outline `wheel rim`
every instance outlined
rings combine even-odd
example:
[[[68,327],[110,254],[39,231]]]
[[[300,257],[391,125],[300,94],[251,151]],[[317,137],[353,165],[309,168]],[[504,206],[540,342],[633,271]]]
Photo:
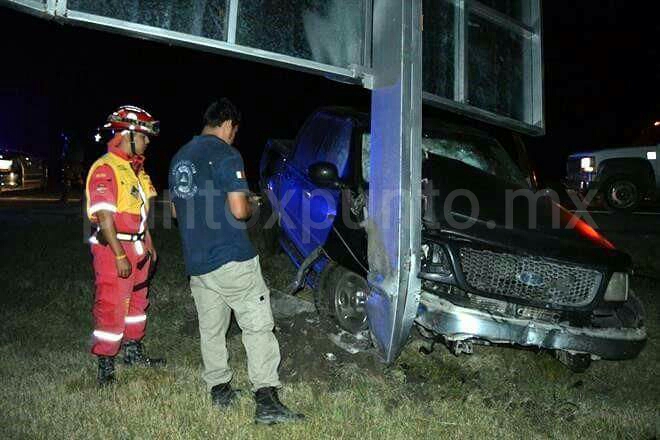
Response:
[[[341,327],[350,332],[355,333],[363,329],[367,320],[366,309],[367,288],[365,283],[359,276],[352,274],[347,274],[337,286],[335,291],[334,302],[336,318]]]
[[[617,208],[622,209],[630,208],[635,204],[637,197],[637,188],[632,182],[626,181],[617,181],[610,186],[608,193],[608,198],[612,205]]]

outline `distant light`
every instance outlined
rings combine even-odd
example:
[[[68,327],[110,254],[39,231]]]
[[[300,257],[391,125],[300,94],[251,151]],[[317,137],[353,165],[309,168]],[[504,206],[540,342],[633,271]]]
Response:
[[[102,136],[98,133],[94,136],[95,142],[100,143]]]
[[[592,167],[593,167],[594,163],[594,158],[592,157],[583,157],[580,162],[582,170],[589,172],[591,172],[587,170]]]
[[[11,160],[6,160],[2,159],[4,160],[0,160],[0,170],[7,171],[9,171],[11,168],[13,164],[13,161]]]
[[[660,126],[660,121],[656,121],[654,124],[655,128],[656,127]]]
[[[656,160],[657,158],[657,152],[655,151],[651,151],[647,152],[647,159],[650,160]]]

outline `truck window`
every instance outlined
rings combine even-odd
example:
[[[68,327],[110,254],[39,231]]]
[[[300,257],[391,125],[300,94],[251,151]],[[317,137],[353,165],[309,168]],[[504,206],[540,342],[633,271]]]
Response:
[[[317,152],[317,162],[328,162],[334,164],[337,168],[339,177],[343,179],[346,178],[348,157],[350,149],[352,132],[352,125],[349,120],[334,120],[331,125],[332,127],[324,139]]]
[[[311,164],[317,162],[316,156],[317,151],[323,140],[329,128],[329,117],[321,113],[315,115],[305,124],[296,141],[295,151],[293,157],[293,163],[300,171],[305,172]]]
[[[302,172],[306,172],[310,165],[320,162],[329,162],[334,164],[337,168],[340,178],[346,177],[352,130],[351,120],[333,117],[324,113],[317,113],[304,127],[297,140],[293,161],[296,167]]]

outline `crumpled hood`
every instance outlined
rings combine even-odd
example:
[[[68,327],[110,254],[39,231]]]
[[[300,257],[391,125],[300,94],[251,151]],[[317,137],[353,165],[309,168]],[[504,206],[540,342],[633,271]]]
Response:
[[[444,236],[464,240],[480,241],[495,246],[503,246],[517,249],[522,252],[578,262],[591,265],[614,266],[619,270],[625,270],[630,264],[630,258],[618,250],[604,237],[585,222],[577,218],[549,197],[532,191],[455,160],[430,155],[423,163],[423,217],[426,234]]]

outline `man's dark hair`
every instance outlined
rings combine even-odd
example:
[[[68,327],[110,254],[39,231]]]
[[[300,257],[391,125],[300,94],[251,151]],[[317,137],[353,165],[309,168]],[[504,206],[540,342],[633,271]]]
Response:
[[[233,122],[233,125],[239,125],[241,122],[241,114],[237,107],[230,101],[226,98],[221,98],[210,105],[207,109],[204,115],[204,121],[206,126],[215,127],[221,126],[224,122],[229,120]]]

